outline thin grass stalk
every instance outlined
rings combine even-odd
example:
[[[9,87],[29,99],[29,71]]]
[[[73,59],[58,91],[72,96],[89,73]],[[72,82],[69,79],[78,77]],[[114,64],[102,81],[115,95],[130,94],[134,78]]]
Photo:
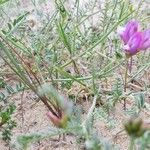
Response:
[[[104,34],[100,40],[99,40],[88,49],[82,53],[77,56],[71,59],[75,60],[74,61],[83,56],[88,52],[89,52],[97,46],[97,45],[105,40],[111,32],[113,32],[114,29],[122,22],[134,12],[133,10],[132,12],[128,14],[117,22],[118,23],[115,23],[105,35]],[[61,66],[62,68],[68,65],[73,61],[71,60],[70,60]],[[93,54],[94,52],[96,50],[93,50]]]
[[[23,67],[28,74],[30,76],[28,72],[29,69],[29,71],[33,76],[39,84],[40,86],[40,82],[31,69],[26,63],[23,59],[13,47],[1,36],[0,37],[7,46],[16,54],[17,58],[20,58],[21,62],[19,63],[22,63],[23,61],[24,65],[22,64]],[[15,65],[17,65],[16,62]],[[5,48],[5,50],[6,50],[6,49]],[[7,52],[7,54],[8,54],[8,53]],[[11,58],[11,60],[12,60],[12,59]],[[28,70],[27,71],[27,69],[28,69]]]
[[[31,83],[26,77],[22,71],[22,70],[19,66],[14,59],[15,58],[10,55],[13,53],[9,53],[7,49],[2,45],[2,42],[0,45],[2,49],[5,49],[5,52],[7,56],[11,61],[16,68],[15,70],[14,67],[11,65],[10,64],[3,56],[0,52],[0,55],[2,58],[7,64],[18,76],[24,84],[30,87],[30,88],[39,98],[47,107],[53,114],[57,116],[61,115],[60,113],[60,109],[58,108],[58,104],[54,105],[56,104],[51,103],[52,102],[50,101],[44,96],[45,97],[43,97],[39,95],[36,87],[37,87],[36,85],[32,85],[33,83],[33,82]],[[31,79],[30,75],[27,70],[25,70],[30,78],[32,82],[32,77]],[[59,115],[58,115],[54,112],[57,111],[59,112]],[[50,102],[50,104],[49,105],[48,101]],[[54,107],[55,111],[53,110]],[[42,83],[38,84],[41,85],[41,84]],[[19,56],[18,54],[17,56]]]

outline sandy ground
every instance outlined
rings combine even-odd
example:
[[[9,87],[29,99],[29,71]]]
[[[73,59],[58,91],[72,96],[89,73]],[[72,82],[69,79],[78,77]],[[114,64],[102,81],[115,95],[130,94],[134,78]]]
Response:
[[[23,93],[25,94],[20,93],[16,94],[15,95],[11,97],[10,101],[15,102],[16,106],[17,104],[17,109],[15,115],[14,113],[14,118],[17,123],[17,127],[13,130],[13,135],[12,139],[12,143],[18,135],[22,135],[22,134],[38,132],[42,130],[46,130],[52,125],[48,119],[46,115],[47,110],[41,102],[37,102],[37,99],[32,92],[28,91],[27,91]],[[113,141],[114,143],[119,144],[122,150],[127,150],[128,144],[127,136],[123,131],[115,140],[114,138],[117,133],[121,130],[123,129],[122,124],[127,117],[121,110],[123,105],[119,104],[118,105],[114,111],[115,116],[114,117],[117,123],[115,127],[109,128],[107,123],[101,120],[97,120],[95,126],[100,134],[105,137]],[[31,145],[31,147],[27,150],[54,150],[52,149],[61,150],[74,150],[81,149],[81,147],[78,147],[73,136],[67,136],[67,139],[65,144],[58,143],[57,141],[53,141],[52,139],[47,139]],[[41,4],[40,8],[43,12],[48,13],[52,13],[54,9],[54,0],[50,0],[49,2],[45,4]],[[19,3],[20,11],[24,10],[32,12],[33,11],[33,7],[31,5],[31,1],[23,0]],[[10,150],[12,149],[8,147],[4,141],[0,140],[0,150]],[[150,113],[146,112],[142,112],[141,115],[145,120],[150,117]],[[68,9],[74,6],[72,4],[72,1],[68,0],[68,2],[66,2]],[[8,16],[12,16],[12,12],[17,13],[15,12],[17,11],[12,9],[8,15]],[[89,0],[82,0],[82,5],[84,5]],[[89,103],[88,106],[84,105],[86,110],[90,105]],[[131,107],[130,101],[128,107]],[[3,65],[2,61],[1,60],[0,64]],[[95,20],[98,18],[94,18]],[[57,139],[57,136],[56,138],[53,139]],[[149,2],[148,0],[146,1]]]

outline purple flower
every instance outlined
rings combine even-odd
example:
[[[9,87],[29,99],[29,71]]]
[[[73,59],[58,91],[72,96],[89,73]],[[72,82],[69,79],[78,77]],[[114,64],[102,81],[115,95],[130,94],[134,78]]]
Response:
[[[124,44],[128,44],[127,43],[132,35],[134,35],[138,30],[138,26],[139,26],[137,21],[131,21],[127,23],[125,27],[121,27],[118,29],[118,33],[119,33],[121,37],[124,42]]]
[[[146,30],[143,32],[143,37],[142,44],[140,48],[142,50],[146,50],[144,49],[150,48],[150,29]]]
[[[133,21],[129,21],[125,26],[126,27],[120,27],[118,30],[118,32],[120,36],[124,43],[124,49],[127,56],[128,57],[132,56],[136,54],[141,50],[147,50],[145,49],[150,48],[150,29],[146,30],[142,32],[140,32],[138,31],[138,27],[139,25],[137,21],[131,20]]]
[[[143,42],[142,43],[143,35],[141,32],[137,32],[132,36],[131,36],[129,40],[125,46],[124,45],[124,50],[125,50],[127,55],[131,56],[134,55],[139,52],[140,49]]]

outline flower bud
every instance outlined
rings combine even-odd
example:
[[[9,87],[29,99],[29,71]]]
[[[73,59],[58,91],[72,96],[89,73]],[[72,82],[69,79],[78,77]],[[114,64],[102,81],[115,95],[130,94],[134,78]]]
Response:
[[[125,129],[129,136],[136,137],[137,138],[143,135],[145,131],[145,129],[143,127],[143,123],[141,119],[132,119],[130,120],[126,123],[125,123],[124,127],[125,125]]]
[[[65,128],[67,125],[68,117],[64,114],[62,112],[62,114],[61,118],[58,117],[51,112],[49,111],[47,114],[48,117],[55,126],[61,128]]]

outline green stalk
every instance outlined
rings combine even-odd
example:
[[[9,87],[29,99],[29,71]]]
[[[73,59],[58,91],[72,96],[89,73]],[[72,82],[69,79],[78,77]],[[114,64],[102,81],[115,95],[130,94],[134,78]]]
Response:
[[[99,40],[88,49],[79,55],[73,58],[61,66],[62,67],[64,67],[70,64],[70,62],[71,64],[73,59],[74,61],[83,56],[88,52],[89,52],[99,44],[105,40],[108,36],[111,32],[112,33],[115,28],[128,17],[135,11],[132,11],[132,12],[128,14],[123,18],[119,20],[115,25],[114,23],[114,27],[113,25],[108,32],[102,36],[103,37]],[[93,50],[93,54],[94,52],[96,50]]]
[[[135,141],[133,137],[131,137],[130,141],[129,150],[134,150],[135,148]]]
[[[124,93],[126,93],[127,84],[128,72],[128,59],[127,57],[126,63],[126,67],[124,81]],[[126,110],[126,98],[124,98],[124,110]]]
[[[93,102],[90,109],[89,110],[87,115],[84,121],[81,126],[82,126],[83,131],[86,137],[87,140],[89,137],[89,135],[87,129],[87,124],[92,116],[92,114],[95,108],[97,100],[98,95],[96,94],[94,97]]]

